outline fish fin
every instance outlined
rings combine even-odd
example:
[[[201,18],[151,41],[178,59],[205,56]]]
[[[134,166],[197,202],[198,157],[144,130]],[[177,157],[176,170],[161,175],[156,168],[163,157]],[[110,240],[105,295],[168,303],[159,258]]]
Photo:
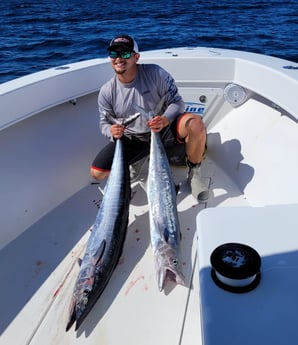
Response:
[[[145,116],[147,120],[151,120],[154,116],[159,115],[163,107],[165,100],[165,94],[160,100],[156,107],[155,107],[154,111],[150,110],[151,111],[146,111],[145,109],[138,105],[137,104],[133,104],[133,108],[141,114],[141,115]]]
[[[154,115],[153,116],[159,115],[163,107],[165,100],[165,94],[160,100],[156,107],[154,111]]]
[[[80,258],[78,258],[77,261],[79,266],[83,265],[82,264],[82,261],[84,261]]]
[[[163,233],[164,239],[166,243],[168,243],[169,237],[169,232],[167,228],[164,228]]]
[[[98,189],[100,193],[104,196],[105,193],[103,192],[105,192],[104,188],[103,188],[99,185],[98,184]]]
[[[70,308],[70,312],[68,322],[66,326],[66,332],[71,328],[73,324],[76,320],[76,302],[74,297],[72,297],[71,305]]]
[[[150,118],[150,112],[146,111],[145,109],[140,106],[136,104],[133,104],[133,108],[142,115],[146,117],[147,120],[150,120],[151,116]]]
[[[97,259],[95,264],[98,265],[104,253],[106,245],[106,240],[103,240],[100,245],[95,254],[95,256]]]
[[[135,114],[131,115],[127,118],[115,118],[110,114],[107,111],[103,110],[103,114],[108,121],[112,124],[120,124],[126,126],[128,125],[137,119],[141,114],[142,113],[138,112]]]
[[[103,112],[102,112],[105,117],[110,123],[115,124],[120,124],[120,121],[116,118],[115,118],[108,113],[107,111],[103,110]]]
[[[125,118],[122,120],[122,124],[125,126],[129,125],[131,123],[137,119],[141,114],[142,113],[138,112],[135,114],[131,115],[127,118]]]

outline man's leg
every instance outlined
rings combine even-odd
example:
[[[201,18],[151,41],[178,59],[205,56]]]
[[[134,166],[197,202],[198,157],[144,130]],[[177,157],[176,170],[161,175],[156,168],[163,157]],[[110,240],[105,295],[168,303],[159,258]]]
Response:
[[[201,164],[206,147],[206,130],[203,122],[201,118],[194,114],[190,113],[186,113],[181,116],[177,125],[177,133],[179,138],[183,139],[185,143],[185,147],[187,158],[187,164],[189,168],[188,175],[188,180],[190,184],[193,196],[200,202],[206,201],[209,196],[209,191],[207,186],[202,178],[201,173]]]
[[[133,170],[136,170],[138,164],[139,171],[141,167],[140,161],[149,154],[149,142],[142,141],[136,140],[131,140],[123,136],[123,145],[124,157],[127,161],[129,165],[136,163],[136,165],[132,168],[133,172],[133,178],[137,178],[138,172]],[[114,155],[115,147],[115,142],[110,142],[98,153],[93,162],[90,169],[90,173],[93,178],[100,180],[107,178],[109,175]]]
[[[97,180],[102,180],[108,177],[109,175],[113,159],[115,148],[115,142],[110,142],[99,152],[92,163],[91,167],[90,168],[90,172],[91,176]]]

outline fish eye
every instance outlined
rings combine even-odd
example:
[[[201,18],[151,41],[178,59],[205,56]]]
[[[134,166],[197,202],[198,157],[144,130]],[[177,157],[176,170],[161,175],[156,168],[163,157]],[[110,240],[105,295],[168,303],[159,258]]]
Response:
[[[88,301],[88,295],[83,294],[85,295],[82,297],[82,303],[85,305],[87,305]]]
[[[178,265],[178,260],[176,259],[175,258],[172,262],[173,265],[176,266]]]
[[[88,296],[90,294],[91,290],[87,288],[86,287],[83,291],[84,296]]]

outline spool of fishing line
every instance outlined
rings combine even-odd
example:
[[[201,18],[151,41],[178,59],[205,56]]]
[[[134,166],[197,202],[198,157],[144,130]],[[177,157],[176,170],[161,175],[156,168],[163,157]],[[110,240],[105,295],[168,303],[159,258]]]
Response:
[[[212,253],[210,257],[211,265],[212,266],[211,275],[214,282],[220,287],[230,292],[241,293],[251,291],[259,284],[261,276],[260,270],[261,266],[261,259],[259,254],[252,248],[246,245],[238,243],[226,243],[216,248]]]

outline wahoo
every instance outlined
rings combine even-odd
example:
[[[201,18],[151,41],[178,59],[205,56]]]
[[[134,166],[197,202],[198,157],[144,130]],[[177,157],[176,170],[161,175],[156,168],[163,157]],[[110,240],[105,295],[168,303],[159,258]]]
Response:
[[[75,330],[77,330],[92,308],[104,290],[119,260],[125,240],[129,214],[130,192],[130,178],[128,165],[123,156],[122,139],[117,139],[116,144],[115,151],[112,165],[109,177],[104,192],[103,199],[90,235],[75,285],[71,303],[69,320],[66,327],[67,332],[76,321]],[[141,114],[135,114],[126,119],[121,120],[110,117],[108,118],[111,122],[126,125],[136,119]]]
[[[185,280],[181,272],[180,253],[180,226],[178,217],[175,186],[172,177],[171,170],[166,153],[159,134],[151,131],[150,155],[147,188],[147,195],[149,206],[150,228],[151,245],[153,250],[157,281],[159,290],[162,291],[167,280],[173,280],[178,284],[185,285]],[[149,119],[160,112],[164,102],[164,98],[162,98],[157,107],[155,112],[151,111],[147,112],[142,108],[136,105],[136,109]]]

